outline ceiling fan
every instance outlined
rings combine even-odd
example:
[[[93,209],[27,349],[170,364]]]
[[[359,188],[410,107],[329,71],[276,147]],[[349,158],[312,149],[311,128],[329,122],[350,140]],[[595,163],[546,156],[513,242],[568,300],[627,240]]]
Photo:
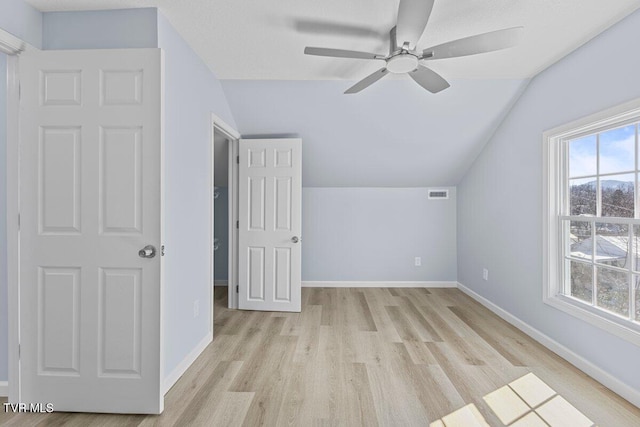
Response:
[[[400,0],[396,26],[390,30],[390,47],[388,55],[348,50],[314,47],[306,47],[303,53],[310,55],[347,58],[379,60],[385,61],[385,66],[366,77],[345,91],[346,95],[356,93],[366,88],[390,73],[397,74],[407,73],[413,80],[425,89],[433,93],[437,93],[451,86],[442,76],[424,65],[421,61],[425,61],[458,57],[471,55],[499,50],[515,46],[518,42],[524,27],[514,27],[481,34],[452,41],[420,50],[416,46],[427,25],[435,0]]]

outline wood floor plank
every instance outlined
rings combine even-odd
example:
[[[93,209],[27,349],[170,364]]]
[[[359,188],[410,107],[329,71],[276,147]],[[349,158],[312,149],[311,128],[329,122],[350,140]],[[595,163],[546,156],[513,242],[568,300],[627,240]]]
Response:
[[[322,298],[323,303],[322,306],[322,313],[321,326],[330,326],[334,325],[337,320],[337,307],[336,303],[337,293],[335,288],[321,288]]]
[[[388,313],[384,307],[390,305],[387,290],[385,289],[377,289],[368,289],[365,295],[368,304],[371,309],[371,313],[377,328],[377,331],[386,342],[403,342],[399,335],[390,318]]]
[[[238,361],[245,361],[250,359],[260,347],[265,339],[274,335],[281,333],[287,318],[282,318],[258,316],[251,316],[250,321],[247,328],[244,328],[242,334],[236,335],[239,339],[237,344],[227,360]]]
[[[0,426],[215,426],[371,426],[426,425],[455,419],[451,414],[464,408],[483,418],[491,426],[502,426],[501,422],[484,397],[527,375],[534,375],[598,426],[637,427],[640,423],[640,410],[504,321],[457,289],[396,288],[392,289],[303,288],[301,313],[254,312],[227,309],[227,287],[216,287],[215,292],[214,340],[165,396],[165,412],[156,416],[56,413],[52,414],[0,413]]]
[[[220,402],[220,399],[214,399],[211,397],[226,391],[242,366],[243,362],[239,362],[221,361],[216,367],[207,379],[200,392],[194,396],[178,418],[176,424],[189,425],[203,425],[203,421],[206,421],[211,413],[215,412]]]
[[[308,392],[306,400],[308,404],[313,406],[313,410],[308,411],[315,423],[318,419],[335,420],[339,419],[339,408],[345,398],[344,393],[344,364],[341,357],[341,341],[338,335],[334,332],[334,328],[327,326],[321,326],[320,333],[320,343],[317,362],[307,366],[307,370],[313,370],[314,388]]]
[[[388,288],[388,293],[392,295],[392,296],[396,296],[396,297],[400,296],[400,293],[398,289],[390,288]]]
[[[353,297],[355,300],[355,307],[358,314],[360,330],[363,331],[377,331],[377,328],[372,316],[369,306],[363,292],[361,291],[353,291]]]
[[[278,413],[276,425],[283,426],[309,425],[311,418],[303,419],[303,415],[308,416],[309,409],[303,414],[305,404],[309,406],[309,401],[305,398],[306,394],[305,379],[308,379],[305,364],[295,362],[290,366],[290,370],[286,384],[282,403]]]
[[[276,424],[285,393],[288,375],[291,370],[297,339],[293,337],[275,336],[271,339],[275,342],[268,353],[261,353],[261,358],[265,359],[262,364],[258,364],[246,372],[253,376],[250,382],[245,379],[241,381],[242,388],[251,388],[255,390],[255,394],[247,411],[247,415],[243,421],[244,426],[271,426]],[[238,387],[229,387],[237,391]],[[250,363],[256,363],[253,359]]]
[[[443,340],[435,329],[423,314],[417,308],[409,297],[404,296],[400,298],[402,302],[401,305],[408,318],[419,333],[424,341],[438,342],[442,342]]]
[[[368,381],[373,398],[373,404],[376,410],[377,420],[381,426],[423,426],[428,417],[418,397],[409,384],[404,383],[388,365],[374,365],[362,364],[366,369]]]
[[[301,314],[299,320],[301,323],[301,328],[306,332],[298,338],[295,352],[294,361],[296,363],[302,362],[306,360],[312,360],[315,356],[317,354],[319,342],[319,337],[322,314],[322,305],[309,305]]]
[[[241,370],[232,384],[227,391],[246,392],[256,392],[261,385],[283,365],[283,356],[288,350],[291,345],[294,349],[298,338],[279,335],[279,331],[284,322],[284,318],[273,317],[271,323],[268,327],[258,346],[259,350],[252,353],[244,362]]]
[[[423,342],[411,341],[406,341],[402,343],[406,349],[412,360],[413,364],[424,365],[437,365],[437,361],[431,353],[428,348]]]
[[[216,408],[215,412],[208,417],[193,423],[193,427],[228,426],[240,426],[245,418],[251,403],[254,397],[254,393],[224,392],[219,399],[220,401]]]
[[[375,405],[367,369],[365,364],[354,363],[347,365],[347,380],[348,388],[346,391],[354,400],[353,404],[347,409],[347,414],[345,418],[346,425],[375,426],[379,425],[374,409]]]
[[[464,401],[460,395],[439,366],[429,367],[416,365],[413,361],[413,358],[407,350],[407,343],[401,344],[393,344],[390,348],[394,350],[391,354],[391,364],[395,373],[401,378],[403,382],[412,386],[416,395],[422,404],[429,419],[437,419],[449,413],[458,407],[463,406]],[[426,343],[415,343],[417,344],[426,347]]]
[[[525,366],[521,360],[517,358],[514,354],[503,345],[498,338],[486,331],[466,313],[458,307],[448,307],[453,313],[463,321],[481,337],[486,342],[498,352],[514,366]]]
[[[422,338],[411,323],[404,314],[403,310],[399,307],[392,306],[388,306],[384,308],[386,309],[393,324],[402,340],[406,342],[407,341],[414,341],[423,342]]]

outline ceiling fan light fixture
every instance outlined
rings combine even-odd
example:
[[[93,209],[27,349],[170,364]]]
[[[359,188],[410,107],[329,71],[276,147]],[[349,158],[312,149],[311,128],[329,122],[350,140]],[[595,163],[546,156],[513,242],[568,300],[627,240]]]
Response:
[[[386,65],[386,69],[390,72],[396,74],[400,74],[409,72],[413,71],[418,68],[418,57],[411,54],[404,53],[392,57],[388,59]]]
[[[389,56],[365,52],[328,48],[306,47],[304,53],[310,55],[357,59],[384,60],[385,66],[361,80],[347,90],[345,94],[357,93],[368,87],[390,73],[397,74],[407,74],[419,85],[431,93],[437,93],[450,87],[449,83],[436,72],[420,63],[421,60],[435,60],[460,57],[496,51],[515,46],[522,35],[523,27],[513,27],[470,36],[440,44],[420,51],[416,48],[428,23],[435,0],[399,0],[399,6],[396,25],[389,31]]]

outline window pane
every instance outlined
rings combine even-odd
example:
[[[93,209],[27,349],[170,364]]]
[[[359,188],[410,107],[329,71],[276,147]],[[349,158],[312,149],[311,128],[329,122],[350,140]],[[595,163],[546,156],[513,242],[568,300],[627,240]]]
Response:
[[[627,174],[625,175],[619,175],[602,177],[600,181],[602,197],[602,217],[634,217],[634,198],[635,174]]]
[[[600,174],[607,173],[625,172],[635,170],[635,125],[631,125],[601,133],[599,146],[600,154]]]
[[[599,267],[597,269],[597,305],[600,307],[621,315],[628,316],[629,312],[629,278],[627,273]]]
[[[570,215],[587,215],[596,216],[596,204],[597,196],[596,185],[597,183],[596,178],[583,178],[581,179],[571,179],[569,196],[570,200]]]
[[[573,177],[593,175],[597,174],[596,138],[597,136],[594,135],[575,140],[569,141],[569,176]]]
[[[590,261],[592,260],[593,246],[593,242],[591,234],[591,224],[587,222],[577,221],[570,221],[570,254],[572,257],[585,259]]]
[[[571,287],[571,296],[579,299],[591,304],[593,291],[592,281],[593,271],[591,264],[588,264],[574,261],[570,261]]]
[[[622,268],[627,268],[627,259],[629,238],[628,235],[628,225],[624,224],[600,223],[596,223],[596,237],[595,260],[598,263],[609,265]]]

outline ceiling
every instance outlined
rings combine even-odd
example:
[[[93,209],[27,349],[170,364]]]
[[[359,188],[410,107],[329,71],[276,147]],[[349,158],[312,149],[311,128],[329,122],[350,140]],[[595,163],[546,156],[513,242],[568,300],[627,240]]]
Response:
[[[41,11],[90,10],[142,7],[158,7],[178,31],[204,60],[220,79],[275,80],[356,80],[381,67],[377,61],[364,62],[357,60],[312,57],[302,54],[306,45],[360,50],[386,53],[387,32],[395,23],[398,1],[378,0],[188,0],[26,0]],[[423,48],[461,37],[513,26],[525,26],[524,40],[517,48],[483,55],[430,62],[433,68],[447,78],[530,78],[639,7],[640,0],[619,0],[608,2],[597,0],[436,0],[431,19],[419,45]],[[329,34],[319,23],[332,23]]]

